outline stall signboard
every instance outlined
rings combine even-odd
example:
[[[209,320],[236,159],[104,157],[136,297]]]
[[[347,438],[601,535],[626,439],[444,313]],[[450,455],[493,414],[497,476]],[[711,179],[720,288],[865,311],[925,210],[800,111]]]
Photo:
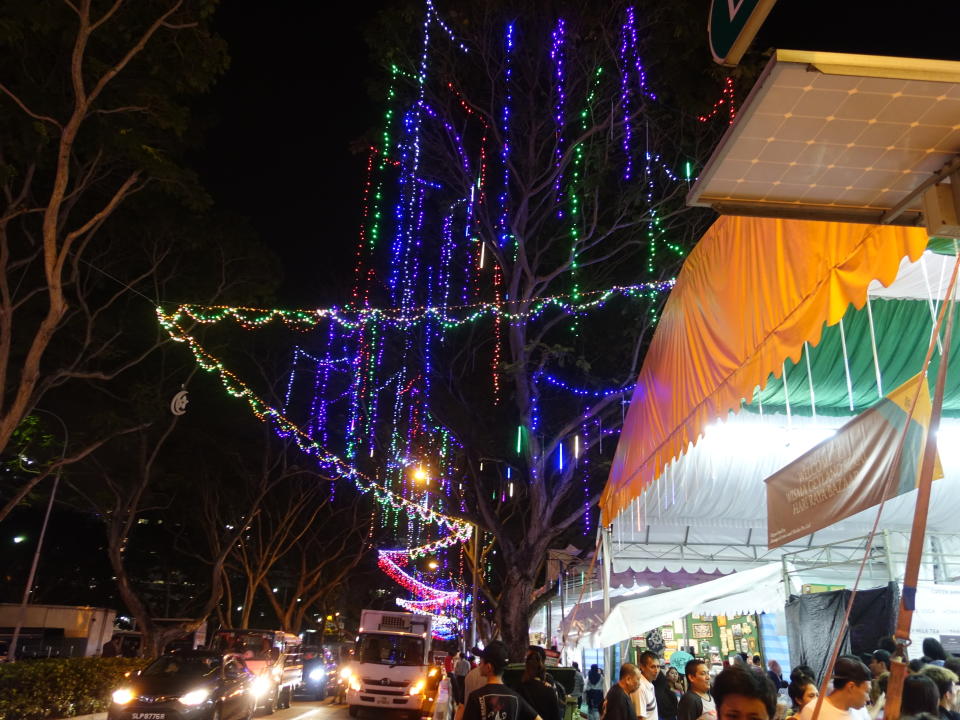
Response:
[[[878,504],[885,499],[916,489],[930,420],[931,406],[927,380],[922,374],[918,374],[891,392],[877,403],[841,427],[833,437],[822,442],[766,479],[768,515],[768,546],[772,549],[792,542]],[[934,478],[944,477],[936,457]]]
[[[919,582],[916,597],[916,608],[912,617],[911,633],[914,638],[937,637],[948,653],[960,653],[960,585]]]
[[[771,10],[776,0],[712,0],[708,24],[708,35],[711,52],[715,62],[728,66],[736,66]]]

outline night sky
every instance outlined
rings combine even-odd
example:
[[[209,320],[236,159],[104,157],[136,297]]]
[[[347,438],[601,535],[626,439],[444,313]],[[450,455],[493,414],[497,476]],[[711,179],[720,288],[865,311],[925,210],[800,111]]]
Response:
[[[350,151],[370,128],[378,127],[382,101],[371,97],[366,87],[379,71],[372,65],[362,32],[367,22],[388,0],[337,3],[335,14],[327,3],[276,0],[267,6],[240,2],[223,2],[214,23],[229,45],[233,65],[205,102],[219,120],[196,160],[203,179],[219,206],[246,216],[283,262],[285,277],[280,299],[285,304],[320,306],[343,302],[351,284],[352,255],[357,236],[365,154]],[[909,3],[855,2],[848,0],[779,0],[753,46],[881,54],[960,60],[960,45],[955,40],[960,12],[957,0],[915,0]],[[709,0],[703,0],[704,34]],[[443,0],[436,3],[443,13]]]
[[[224,1],[216,14],[215,29],[227,40],[232,61],[229,70],[206,101],[218,120],[198,161],[202,177],[218,205],[250,218],[263,240],[282,258],[286,276],[281,301],[318,306],[342,301],[352,282],[350,260],[357,237],[365,155],[352,153],[351,147],[376,121],[381,110],[368,94],[365,81],[375,75],[362,34],[363,25],[377,8],[378,2],[337,3],[335,16],[327,3],[275,0],[267,5]]]

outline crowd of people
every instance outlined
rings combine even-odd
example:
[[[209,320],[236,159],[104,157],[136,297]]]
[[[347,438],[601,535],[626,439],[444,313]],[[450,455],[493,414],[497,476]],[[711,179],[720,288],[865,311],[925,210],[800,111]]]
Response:
[[[603,671],[593,664],[584,678],[577,667],[571,689],[556,682],[547,670],[543,651],[532,647],[526,657],[521,681],[510,688],[502,682],[508,658],[504,644],[495,641],[479,652],[479,663],[475,668],[463,659],[452,664],[452,679],[458,707],[455,720],[561,720],[568,695],[587,720],[812,720],[816,713],[818,720],[883,720],[891,662],[898,649],[890,638],[881,648],[860,657],[845,655],[837,659],[828,682],[829,693],[821,699],[814,670],[803,664],[792,669],[789,681],[785,680],[780,665],[772,659],[765,670],[759,656],[737,655],[719,672],[704,659],[694,658],[682,668],[664,667],[659,655],[648,650],[641,653],[636,664],[623,663],[611,688],[606,693]],[[900,717],[911,720],[960,720],[960,657],[949,656],[938,641],[928,637],[923,643],[923,657],[909,662],[909,673],[903,685]]]

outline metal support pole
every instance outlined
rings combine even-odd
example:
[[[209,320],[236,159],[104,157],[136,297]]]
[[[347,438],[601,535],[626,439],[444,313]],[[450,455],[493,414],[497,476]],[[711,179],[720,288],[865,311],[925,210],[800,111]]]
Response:
[[[60,461],[54,479],[54,483],[46,509],[28,577],[24,590],[16,624],[12,636],[7,657],[8,661],[12,662],[16,660],[16,649],[25,619],[26,611],[35,577],[47,527],[58,488],[69,437],[68,431],[64,422],[59,416],[46,410],[34,409],[34,412],[41,412],[50,415],[59,421],[64,433],[64,438]]]
[[[610,615],[610,587],[611,559],[610,554],[612,526],[601,528],[602,537],[601,550],[602,556],[601,574],[603,602],[604,623]],[[604,647],[605,691],[609,690],[614,671],[613,665],[614,661],[613,647]]]
[[[478,604],[478,588],[480,531],[478,526],[474,525],[473,529],[472,558],[473,571],[472,576],[471,628],[471,633],[470,648],[476,647],[477,642]]]
[[[941,363],[938,369],[923,457],[917,487],[917,498],[907,553],[897,623],[894,636],[899,648],[905,649],[910,641],[910,632],[925,537],[937,446],[937,433],[940,423],[947,370],[956,310],[956,283],[958,270],[960,266],[960,250],[945,300],[946,326]],[[898,651],[892,659],[884,715],[891,720],[899,720],[901,712],[902,690],[907,671],[905,660]],[[932,352],[932,347],[927,356],[928,360]]]
[[[888,570],[888,580],[892,582],[897,580],[900,574],[895,570],[893,554],[890,545],[890,534],[887,529],[883,529],[884,548]]]
[[[553,621],[552,614],[552,601],[548,601],[545,606],[546,618],[546,643],[548,647],[552,644]]]

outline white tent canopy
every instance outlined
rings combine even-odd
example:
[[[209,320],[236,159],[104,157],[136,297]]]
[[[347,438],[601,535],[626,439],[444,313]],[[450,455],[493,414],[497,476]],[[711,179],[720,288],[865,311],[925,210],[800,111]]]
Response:
[[[807,405],[805,415],[766,412],[755,404],[708,427],[699,441],[666,467],[653,486],[618,515],[613,523],[612,544],[613,571],[639,567],[730,572],[761,566],[772,561],[801,559],[807,550],[833,544],[831,557],[817,556],[817,566],[845,559],[848,565],[803,578],[803,582],[850,582],[856,568],[853,560],[862,554],[863,538],[873,527],[877,509],[866,510],[790,545],[772,551],[767,548],[766,478],[833,434],[852,417],[810,413],[811,397],[793,398]],[[960,576],[960,540],[956,534],[956,518],[960,516],[960,418],[942,419],[938,446],[945,477],[934,484],[928,523],[927,553],[938,553],[939,581]],[[872,303],[919,301],[928,306],[930,328],[948,282],[955,258],[926,252],[915,263],[904,257],[895,281],[887,288],[874,281],[868,290]],[[879,537],[866,582],[884,582],[900,575],[901,551],[913,520],[916,491],[887,501],[879,526],[889,536]],[[872,382],[873,366],[863,382]]]
[[[785,600],[783,569],[780,563],[769,563],[762,566],[729,575],[704,583],[660,594],[622,601],[613,608],[603,624],[596,632],[584,639],[586,644],[593,647],[606,647],[635,636],[638,630],[651,628],[668,623],[689,613],[715,615],[734,615],[782,610]]]
[[[742,412],[709,429],[697,446],[668,467],[653,490],[645,494],[615,520],[612,535],[614,572],[645,565],[670,570],[729,572],[753,567],[799,551],[858,538],[870,532],[878,509],[866,510],[801,541],[773,551],[767,549],[766,501],[764,479],[829,436],[849,418],[821,416],[815,419],[795,416],[789,420],[783,415],[758,415]],[[960,512],[960,420],[945,418],[941,423],[939,451],[946,477],[934,483],[927,528],[932,533],[954,533]],[[878,528],[900,534],[909,531],[913,518],[916,492],[897,497],[887,502]],[[960,546],[941,548],[944,553],[960,555]]]

